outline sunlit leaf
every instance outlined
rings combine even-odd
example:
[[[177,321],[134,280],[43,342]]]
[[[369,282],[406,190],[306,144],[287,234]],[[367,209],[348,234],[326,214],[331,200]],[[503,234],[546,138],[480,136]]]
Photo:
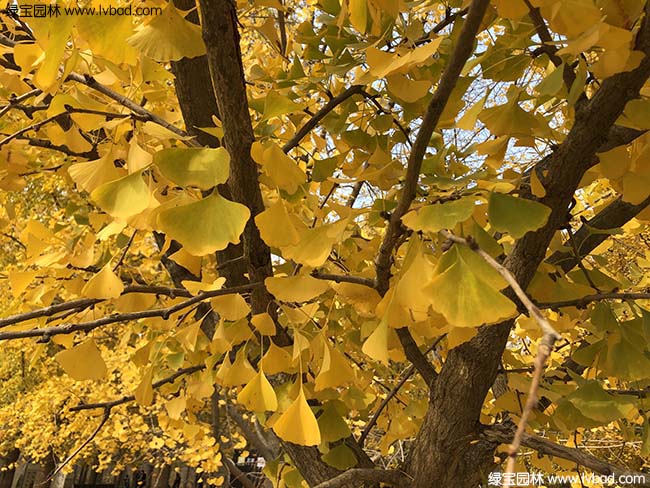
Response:
[[[70,349],[64,350],[54,355],[57,361],[68,375],[77,381],[90,380],[97,380],[105,378],[108,372],[106,365],[94,340],[90,339]]]
[[[242,205],[225,199],[215,192],[213,194],[197,202],[161,211],[158,217],[158,226],[164,232],[181,243],[190,254],[201,256],[226,248],[229,243],[237,244],[251,213],[248,208]]]
[[[169,148],[158,152],[154,155],[153,160],[165,177],[177,184],[186,187],[192,186],[207,190],[217,185],[227,181],[230,169],[230,156],[224,148]]]
[[[321,441],[321,437],[319,427],[316,419],[311,409],[308,404],[302,387],[300,387],[298,395],[294,401],[284,413],[277,419],[273,425],[273,430],[281,439],[296,444],[306,446],[319,445]]]

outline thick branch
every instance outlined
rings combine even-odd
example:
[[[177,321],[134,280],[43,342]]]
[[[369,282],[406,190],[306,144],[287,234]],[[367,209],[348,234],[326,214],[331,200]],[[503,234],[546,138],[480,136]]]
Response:
[[[111,401],[85,404],[80,404],[69,409],[70,412],[75,412],[85,410],[97,409],[101,408],[108,411],[117,406],[134,401],[135,401],[135,395],[128,395]],[[177,371],[173,374],[152,384],[152,388],[155,389],[159,388],[164,385],[172,383],[177,379],[182,376],[191,374],[205,369],[206,365],[198,365],[196,366],[184,368]]]
[[[253,426],[249,421],[245,419],[238,409],[234,405],[228,404],[226,407],[227,414],[237,425],[241,431],[244,437],[267,462],[273,462],[279,455]]]
[[[408,485],[410,480],[407,475],[400,471],[392,470],[368,469],[363,469],[355,468],[346,471],[332,479],[316,485],[314,488],[336,488],[348,485],[354,483],[354,486],[359,486],[363,483],[382,483],[397,487],[403,487]]]
[[[264,285],[261,283],[252,283],[250,284],[224,289],[205,292],[175,305],[165,308],[110,315],[96,320],[86,322],[65,324],[57,326],[19,331],[13,331],[0,333],[0,341],[33,337],[41,337],[46,340],[55,335],[67,334],[78,331],[88,332],[97,328],[107,325],[116,323],[155,317],[161,317],[166,320],[170,315],[209,298],[225,295],[249,291]]]
[[[451,242],[467,246],[477,254],[503,277],[525,307],[531,317],[535,319],[543,334],[542,340],[538,347],[538,351],[535,360],[533,375],[525,405],[516,431],[509,449],[509,454],[506,471],[508,473],[514,473],[515,462],[528,420],[538,401],[538,393],[539,385],[549,357],[557,340],[561,338],[559,334],[551,325],[546,318],[523,290],[516,279],[508,269],[499,263],[489,254],[478,247],[476,241],[470,237],[462,238],[445,231],[440,232]],[[509,486],[509,477],[505,483],[506,488]]]
[[[638,292],[614,292],[610,293],[602,293],[590,295],[577,299],[556,302],[540,303],[538,308],[547,309],[557,309],[565,307],[572,307],[583,308],[590,303],[605,300],[645,300],[650,299],[650,293]]]
[[[0,329],[14,324],[41,317],[50,317],[58,313],[70,310],[83,310],[105,300],[102,299],[90,299],[86,298],[61,303],[14,315],[0,319]],[[162,287],[163,286],[132,285],[124,288],[122,295],[134,293],[140,293],[162,295],[173,298],[178,297],[193,297],[186,289]]]
[[[619,197],[608,205],[573,234],[573,238],[579,251],[582,256],[588,255],[594,249],[611,236],[607,233],[595,233],[591,229],[605,230],[621,227],[650,205],[650,196],[642,202],[636,205],[631,204],[624,201]],[[558,251],[545,260],[552,264],[559,266],[564,272],[568,272],[577,265],[577,257],[570,252],[562,252]]]
[[[541,437],[525,433],[522,438],[522,445],[532,449],[542,454],[547,455],[554,456],[574,462],[604,476],[614,475],[616,479],[620,476],[635,476],[635,486],[650,486],[650,474],[632,471],[625,468],[600,459],[579,449],[563,446]],[[513,429],[509,427],[501,426],[493,426],[485,428],[481,434],[489,440],[501,443],[508,443],[512,437]],[[646,480],[639,483],[637,485],[638,480]]]
[[[426,480],[434,473],[446,473],[445,467],[459,456],[471,456],[473,463],[488,468],[493,461],[493,451],[476,446],[464,440],[474,435],[486,394],[494,382],[513,322],[509,320],[499,324],[482,327],[475,337],[450,351],[440,372],[426,418],[414,444],[408,471],[418,480]],[[539,201],[552,210],[545,226],[520,238],[504,263],[514,276],[525,291],[541,262],[556,231],[566,225],[569,207],[584,174],[591,165],[599,148],[605,143],[613,125],[623,111],[628,101],[639,96],[639,91],[650,75],[650,59],[647,55],[650,49],[644,47],[646,56],[635,70],[616,74],[602,82],[599,89],[588,102],[577,110],[574,123],[566,138],[547,158],[546,172],[541,179],[547,194]],[[474,483],[474,477],[456,481],[447,477],[439,484],[452,487],[456,483]],[[650,19],[646,19],[640,31],[650,32]],[[416,488],[426,487],[423,481],[414,484]],[[451,417],[453,427],[448,426]]]
[[[385,294],[389,287],[390,271],[392,260],[392,253],[403,231],[401,223],[401,219],[407,212],[415,196],[422,162],[434,131],[465,64],[472,53],[476,36],[489,2],[485,0],[473,0],[449,61],[443,72],[439,83],[429,104],[408,160],[404,186],[397,206],[392,214],[376,260],[377,287],[381,295]]]
[[[361,94],[363,90],[362,85],[352,85],[341,93],[330,100],[307,121],[283,147],[283,151],[287,153],[297,146],[304,137],[316,127],[325,116],[326,116],[339,105],[355,94]]]
[[[476,36],[489,3],[489,0],[473,0],[448,63],[443,72],[437,87],[429,104],[408,159],[404,187],[397,206],[392,214],[375,262],[376,266],[376,288],[382,296],[388,291],[391,274],[392,254],[403,231],[401,220],[408,210],[415,197],[422,163],[432,135],[436,127],[464,66],[472,53]],[[420,351],[407,328],[401,328],[396,330],[408,359],[414,364],[430,387],[437,376],[435,370]]]
[[[243,233],[244,251],[250,281],[261,282],[272,274],[272,266],[270,249],[262,239],[254,222],[254,217],[264,210],[258,175],[258,166],[250,155],[254,137],[249,111],[240,47],[236,8],[234,3],[229,0],[219,0],[215,1],[201,0],[199,4],[201,10],[202,34],[206,47],[208,64],[217,103],[224,130],[224,144],[235,164],[231,165],[228,184],[234,200],[249,207],[251,216]],[[272,297],[264,287],[260,287],[253,291],[251,298],[251,306],[253,313],[272,312]]]
[[[337,283],[350,283],[357,284],[371,288],[375,288],[375,281],[370,278],[361,277],[357,276],[345,275],[332,274],[324,273],[315,270],[312,272],[312,276],[318,279],[330,281],[333,281]]]

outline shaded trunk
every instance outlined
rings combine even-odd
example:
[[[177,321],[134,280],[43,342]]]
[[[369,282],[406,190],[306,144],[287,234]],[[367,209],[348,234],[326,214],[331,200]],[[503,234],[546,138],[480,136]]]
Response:
[[[0,471],[0,488],[11,488],[13,481],[14,476],[16,469],[15,465],[20,455],[20,451],[17,449],[13,449],[6,458],[2,459],[0,466],[3,467],[9,466],[7,469]]]
[[[482,327],[473,339],[451,350],[437,380],[425,420],[413,446],[412,454],[405,468],[414,479],[413,488],[446,487],[476,487],[491,469],[494,445],[478,439],[479,418],[484,399],[497,374],[498,368],[513,322],[507,321],[500,324]],[[550,156],[547,175],[542,182],[546,190],[546,196],[539,200],[552,210],[545,227],[527,234],[517,242],[505,263],[524,289],[528,286],[541,262],[556,231],[568,223],[570,205],[584,173],[591,166],[597,150],[607,139],[607,135],[629,100],[638,97],[639,91],[650,74],[650,60],[647,56],[635,70],[617,74],[604,81],[592,99],[577,112],[575,123],[566,139]],[[648,36],[650,19],[646,19],[639,35]],[[644,50],[648,53],[650,47],[644,38]]]

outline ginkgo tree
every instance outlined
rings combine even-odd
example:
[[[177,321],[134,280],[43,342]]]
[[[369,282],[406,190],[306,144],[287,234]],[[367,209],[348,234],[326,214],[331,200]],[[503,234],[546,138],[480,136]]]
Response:
[[[2,387],[0,455],[18,449],[26,460],[56,459],[53,472],[68,471],[79,458],[93,459],[96,469],[123,467],[143,456],[160,465],[180,460],[197,468],[208,483],[229,485],[231,477],[253,486],[229,459],[235,446],[248,446],[266,459],[265,475],[277,487],[402,486],[471,487],[510,482],[495,472],[585,472],[630,477],[636,484],[650,484],[643,473],[650,450],[650,336],[649,249],[631,246],[630,261],[636,272],[625,272],[606,254],[610,245],[647,235],[650,199],[650,3],[639,0],[308,0],[146,0],[138,4],[156,15],[111,16],[67,11],[43,19],[3,10],[0,37],[0,222],[4,287],[1,296]],[[610,458],[588,452],[591,439],[625,442],[625,454]]]

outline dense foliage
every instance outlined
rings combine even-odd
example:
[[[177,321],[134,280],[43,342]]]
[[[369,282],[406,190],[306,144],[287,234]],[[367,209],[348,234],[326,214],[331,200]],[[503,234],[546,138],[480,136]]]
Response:
[[[225,462],[236,448],[250,447],[267,459],[266,476],[277,486],[476,486],[501,469],[518,422],[527,425],[515,471],[633,474],[644,469],[650,450],[650,299],[648,230],[650,195],[650,5],[642,0],[307,0],[176,0],[139,2],[154,15],[61,15],[54,18],[19,17],[7,9],[0,18],[0,312],[0,455],[19,449],[24,458],[40,462],[53,454],[64,473],[80,458],[115,470],[144,459],[160,465],[180,461],[198,468],[209,484],[226,484],[236,468]],[[525,405],[528,392],[542,399],[529,413]],[[610,443],[623,449],[589,451]]]

